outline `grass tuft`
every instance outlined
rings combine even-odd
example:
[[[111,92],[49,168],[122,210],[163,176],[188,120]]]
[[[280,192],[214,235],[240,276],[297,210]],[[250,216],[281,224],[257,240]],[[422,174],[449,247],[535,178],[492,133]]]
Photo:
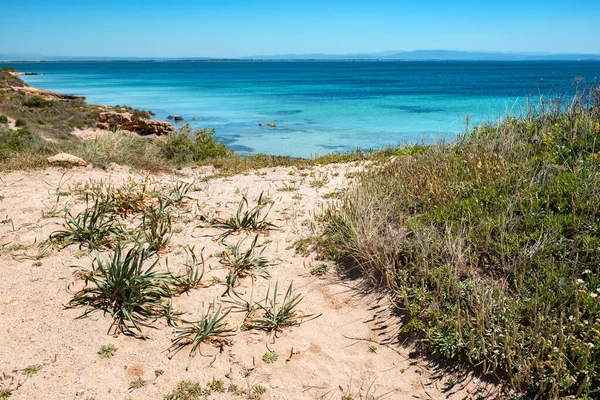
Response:
[[[224,321],[230,311],[222,312],[220,305],[217,309],[214,301],[206,311],[203,309],[201,318],[198,322],[188,323],[176,330],[176,336],[169,350],[173,355],[185,347],[191,345],[187,369],[189,368],[192,358],[202,343],[208,343],[222,348],[225,344],[230,344],[230,340],[226,337],[234,331]]]
[[[212,226],[227,230],[221,236],[222,239],[232,234],[244,231],[263,232],[276,227],[272,222],[267,221],[268,211],[263,214],[263,211],[267,204],[268,204],[263,197],[263,193],[261,193],[257,201],[257,205],[252,208],[248,208],[248,200],[244,195],[240,202],[236,214],[227,219],[216,218],[211,222]]]
[[[224,296],[234,289],[240,279],[249,276],[254,277],[256,273],[263,274],[267,274],[266,267],[270,265],[271,261],[261,255],[265,248],[264,246],[261,251],[257,256],[254,253],[259,235],[256,235],[250,245],[246,250],[242,250],[242,245],[245,240],[244,238],[236,245],[230,247],[228,251],[224,252],[221,262],[229,268],[229,272],[226,279],[227,289],[223,296]]]
[[[193,247],[190,247],[185,249],[186,255],[186,260],[185,264],[186,272],[182,275],[174,276],[174,280],[173,285],[178,293],[180,294],[188,292],[193,289],[203,286],[202,280],[204,275],[205,267],[204,258],[202,252],[200,254],[200,260],[196,255]]]
[[[64,229],[56,231],[50,236],[50,239],[66,244],[78,242],[82,245],[86,245],[92,249],[97,249],[112,246],[121,236],[122,230],[113,219],[108,218],[106,214],[106,210],[103,203],[96,199],[93,205],[80,213],[74,218],[69,211],[65,218]]]
[[[308,319],[314,319],[321,315],[312,314],[306,315],[299,311],[297,308],[302,299],[300,294],[295,293],[291,283],[288,287],[281,302],[278,301],[278,282],[276,282],[273,291],[269,288],[263,303],[256,303],[257,308],[263,315],[252,319],[249,324],[250,329],[258,329],[276,333],[280,331],[283,327],[292,326],[296,326]]]
[[[149,267],[145,268],[144,263],[149,256],[148,251],[142,245],[138,245],[126,252],[122,252],[118,243],[110,260],[98,254],[94,271],[84,276],[85,282],[85,287],[76,293],[69,303],[69,307],[86,306],[86,314],[91,310],[100,309],[112,315],[113,319],[109,332],[114,328],[115,333],[120,332],[133,334],[132,328],[145,338],[141,327],[163,315],[166,308],[166,301],[170,298],[171,292],[169,285],[172,281],[172,275],[155,271],[158,260],[154,261]]]

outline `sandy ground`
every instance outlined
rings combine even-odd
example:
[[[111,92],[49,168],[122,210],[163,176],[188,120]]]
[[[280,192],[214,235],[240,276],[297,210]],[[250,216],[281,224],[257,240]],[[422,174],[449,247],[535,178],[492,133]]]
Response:
[[[16,120],[10,117],[7,117],[8,121],[8,125],[7,123],[8,128],[13,129],[13,130],[17,129],[16,126]]]
[[[75,214],[85,207],[76,190],[87,182],[105,180],[118,184],[143,177],[124,167],[112,166],[106,171],[85,167],[69,169],[51,168],[43,171],[7,173],[0,175],[0,357],[0,386],[15,388],[10,399],[160,399],[182,380],[193,380],[205,384],[213,379],[222,380],[226,388],[232,385],[248,390],[257,385],[267,388],[261,399],[410,399],[475,398],[473,392],[482,386],[475,378],[449,388],[455,377],[445,374],[414,354],[413,349],[398,345],[396,333],[400,325],[385,297],[360,294],[358,281],[342,280],[333,265],[324,277],[310,275],[311,266],[323,262],[296,254],[290,245],[299,239],[320,232],[314,218],[334,201],[326,198],[326,194],[345,189],[350,183],[349,173],[362,167],[355,164],[340,164],[303,170],[284,168],[260,170],[236,176],[202,181],[211,169],[186,169],[176,176],[160,175],[150,178],[157,184],[170,185],[177,180],[195,181],[195,190],[190,194],[198,203],[174,223],[175,231],[169,251],[160,256],[160,269],[182,272],[185,258],[183,247],[194,244],[197,251],[203,248],[207,266],[204,280],[213,284],[174,298],[173,306],[191,320],[199,318],[203,307],[214,300],[221,301],[225,286],[219,283],[227,274],[217,254],[227,248],[215,238],[224,231],[201,223],[200,215],[228,216],[234,213],[243,194],[253,206],[261,192],[274,202],[269,217],[278,227],[258,239],[264,255],[276,261],[268,270],[270,277],[245,278],[236,291],[248,299],[252,290],[254,301],[263,299],[268,287],[277,283],[285,289],[291,282],[304,297],[299,308],[307,314],[322,314],[317,318],[283,330],[274,341],[265,332],[238,329],[222,352],[208,344],[203,345],[186,371],[189,350],[185,349],[170,359],[167,352],[176,331],[161,319],[154,324],[156,329],[145,329],[150,338],[144,340],[124,335],[107,335],[112,319],[99,311],[82,318],[85,309],[63,307],[73,297],[70,288],[82,287],[75,271],[91,269],[95,255],[72,245],[35,260],[39,244],[62,225],[65,206]],[[98,353],[102,345],[113,345],[118,349],[112,358],[101,358]],[[210,394],[207,398],[240,399],[248,396],[227,392]],[[267,350],[277,353],[278,360],[267,365],[262,359]],[[231,313],[229,319],[230,326],[240,328],[242,315]],[[41,365],[39,372],[28,376],[23,373],[29,365]],[[142,388],[132,388],[130,383],[139,377],[147,383]],[[245,235],[229,236],[225,244],[237,244]],[[57,204],[58,216],[47,216]],[[316,180],[324,181],[324,187],[313,187]],[[299,190],[281,191],[288,186]]]

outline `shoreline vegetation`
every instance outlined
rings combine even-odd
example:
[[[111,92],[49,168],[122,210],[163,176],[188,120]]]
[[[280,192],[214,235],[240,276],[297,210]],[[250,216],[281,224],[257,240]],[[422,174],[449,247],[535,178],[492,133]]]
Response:
[[[212,129],[197,130],[193,137],[188,126],[154,140],[133,134],[116,133],[85,141],[66,133],[94,125],[97,120],[98,106],[87,105],[83,99],[51,100],[3,89],[24,84],[8,70],[0,71],[0,167],[0,172],[47,167],[46,157],[65,151],[103,168],[112,162],[150,171],[170,170],[187,166],[213,165],[221,176],[264,167],[289,166],[300,167],[332,163],[371,161],[319,220],[324,232],[295,242],[298,253],[318,253],[321,258],[337,262],[343,274],[363,279],[365,290],[386,293],[403,319],[399,334],[434,359],[455,367],[455,372],[474,371],[497,382],[502,398],[596,398],[600,393],[600,153],[600,88],[589,88],[566,103],[552,100],[531,107],[518,118],[511,116],[498,123],[473,127],[450,143],[392,147],[381,150],[327,155],[310,159],[262,155],[240,157],[215,140]]]

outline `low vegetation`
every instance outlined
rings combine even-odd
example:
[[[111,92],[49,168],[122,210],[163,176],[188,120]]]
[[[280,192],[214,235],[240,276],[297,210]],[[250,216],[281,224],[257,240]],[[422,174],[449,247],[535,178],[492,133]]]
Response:
[[[186,380],[179,382],[174,390],[162,396],[164,400],[202,400],[208,398],[211,394],[220,393],[226,393],[233,398],[247,399],[252,400],[257,400],[261,399],[262,395],[266,393],[266,387],[259,385],[248,385],[248,388],[242,388],[232,383],[226,388],[223,380],[213,379],[205,384],[205,388],[198,382]]]
[[[302,296],[293,292],[290,286],[280,306],[276,283],[274,293],[265,300],[265,306],[252,303],[252,293],[247,301],[233,290],[240,279],[257,274],[268,277],[265,268],[273,262],[257,251],[259,235],[269,223],[265,221],[266,214],[262,215],[263,199],[259,195],[257,208],[250,208],[248,229],[256,228],[256,233],[247,247],[244,239],[219,254],[220,262],[229,269],[228,278],[204,281],[205,265],[202,250],[198,256],[193,246],[175,250],[186,252],[183,272],[177,274],[169,269],[168,258],[161,256],[171,251],[169,244],[172,233],[171,222],[188,213],[190,219],[196,200],[188,195],[194,183],[178,181],[166,184],[147,176],[138,180],[132,179],[123,185],[115,185],[107,180],[90,181],[69,186],[64,195],[77,197],[86,207],[74,217],[67,209],[63,228],[51,234],[44,246],[64,247],[76,244],[87,246],[83,254],[94,250],[95,258],[91,269],[78,270],[74,276],[80,277],[72,285],[77,288],[67,306],[85,309],[84,316],[98,310],[110,315],[113,321],[107,332],[117,335],[121,333],[145,339],[147,328],[156,328],[154,321],[164,318],[168,326],[175,328],[175,336],[169,349],[170,356],[189,346],[189,367],[193,356],[200,351],[201,343],[222,347],[231,343],[229,336],[234,335],[238,328],[230,324],[229,315],[232,310],[246,312],[245,323],[251,314],[257,316],[261,308],[273,326],[268,328],[257,319],[256,326],[247,325],[243,328],[277,331],[284,326],[298,325],[307,318],[297,308]],[[184,314],[173,309],[172,297],[221,283],[227,288],[223,296],[203,309],[199,321],[184,319]],[[98,354],[103,358],[111,358],[117,350],[113,345],[101,346]],[[161,268],[161,261],[165,262],[166,270]],[[247,203],[244,197],[242,211]]]
[[[509,117],[501,124],[479,126],[463,135],[454,143],[427,147],[395,159],[357,177],[357,185],[344,196],[342,206],[328,214],[326,240],[320,243],[322,250],[342,263],[349,272],[360,272],[373,286],[386,288],[408,316],[402,334],[423,339],[432,353],[443,358],[471,364],[483,373],[498,377],[509,392],[545,398],[568,396],[595,398],[600,394],[600,270],[598,266],[600,250],[600,92],[597,88],[565,105],[557,102],[533,107],[521,118]]]
[[[98,352],[101,358],[110,358],[114,356],[117,350],[115,346],[111,344],[112,345],[103,345]]]
[[[255,254],[255,249],[257,244],[258,236],[257,234],[254,239],[250,244],[248,248],[244,250],[242,246],[244,240],[242,239],[236,246],[230,246],[229,250],[224,252],[222,262],[229,270],[226,280],[227,289],[224,295],[228,294],[230,290],[234,290],[239,280],[245,277],[249,276],[253,277],[257,274],[269,275],[266,271],[266,267],[272,262],[261,254],[265,248],[264,246],[259,254]]]
[[[108,313],[113,317],[113,323],[111,327],[116,332],[131,333],[135,330],[139,334],[145,337],[141,327],[163,316],[166,308],[166,300],[170,298],[171,292],[169,285],[171,281],[171,274],[159,272],[155,270],[158,260],[153,261],[149,266],[145,265],[148,255],[148,250],[141,246],[132,247],[128,252],[122,251],[118,243],[111,259],[101,256],[97,258],[94,270],[90,273],[84,276],[85,287],[76,293],[69,303],[71,307],[86,306],[86,313],[98,309]]]
[[[93,205],[84,210],[75,217],[68,212],[63,225],[64,229],[54,232],[49,239],[65,244],[76,242],[82,245],[86,245],[92,249],[96,249],[104,247],[109,247],[118,241],[122,233],[122,230],[115,220],[108,217],[105,208],[105,204],[96,199]]]
[[[202,315],[199,321],[187,324],[177,329],[176,336],[170,349],[173,353],[176,353],[185,347],[190,346],[188,368],[192,358],[199,348],[202,343],[208,343],[222,348],[226,344],[230,344],[230,340],[226,338],[234,331],[224,320],[228,317],[229,311],[221,312],[221,306],[217,307],[215,301],[206,309],[206,313],[203,309]]]
[[[263,192],[257,200],[257,205],[249,209],[248,199],[244,195],[239,204],[237,212],[229,218],[216,218],[211,221],[213,227],[225,229],[225,231],[221,236],[222,239],[232,234],[239,233],[244,231],[248,232],[263,232],[276,227],[273,223],[267,220],[268,216],[268,211],[264,212],[265,208],[268,204],[263,197]]]
[[[193,164],[210,158],[227,157],[230,152],[223,143],[216,141],[214,137],[215,129],[196,129],[192,136],[191,128],[186,124],[182,128],[173,134],[168,136],[166,140],[158,142],[161,156],[165,159],[179,166]]]
[[[257,303],[256,306],[260,315],[250,321],[249,326],[254,329],[259,329],[276,334],[285,327],[298,325],[302,322],[312,318],[315,318],[319,315],[306,315],[301,312],[297,308],[303,297],[293,290],[292,284],[289,285],[281,301],[278,295],[278,282],[276,282],[273,290],[269,289],[263,302]]]

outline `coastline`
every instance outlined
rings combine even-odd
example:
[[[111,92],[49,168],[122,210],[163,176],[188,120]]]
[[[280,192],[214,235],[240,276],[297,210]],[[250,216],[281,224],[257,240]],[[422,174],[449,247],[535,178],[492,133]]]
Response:
[[[0,121],[0,130],[4,127],[10,129],[19,139],[10,147],[3,149],[0,142],[0,171],[27,169],[45,169],[48,165],[49,159],[59,153],[64,153],[103,168],[113,163],[154,171],[163,171],[189,166],[212,164],[216,166],[215,175],[229,175],[260,168],[283,166],[309,167],[316,165],[384,158],[396,154],[397,148],[387,148],[380,151],[360,150],[345,153],[333,152],[309,158],[260,154],[243,156],[228,149],[213,136],[214,131],[207,129],[196,129],[195,133],[184,125],[176,130],[167,122],[151,118],[150,112],[137,110],[126,106],[101,106],[87,103],[85,97],[64,94],[31,87],[13,75],[0,70],[0,91],[13,93],[0,102],[0,119],[4,114],[8,115],[5,125]],[[7,81],[7,76],[14,80]]]
[[[554,62],[528,64],[518,63],[507,69],[504,63],[485,62],[377,63],[344,62],[326,63],[231,63],[227,64],[162,62],[112,63],[84,63],[23,64],[22,70],[47,74],[43,76],[24,77],[31,85],[55,91],[83,95],[93,104],[128,105],[156,112],[158,120],[167,121],[168,115],[180,115],[194,128],[215,128],[217,138],[243,155],[259,154],[284,155],[306,158],[331,152],[351,152],[358,148],[375,149],[400,143],[434,143],[442,139],[453,140],[463,129],[466,114],[470,116],[472,124],[501,120],[507,113],[518,114],[525,106],[527,94],[575,91],[572,77],[583,76],[586,82],[592,82],[599,72],[598,63]],[[278,125],[275,129],[265,126],[268,121]]]
[[[65,105],[75,101],[74,107],[84,107],[92,108],[97,116],[95,122],[86,126],[75,127],[68,133],[83,140],[92,140],[98,137],[113,134],[118,130],[126,134],[135,134],[147,137],[160,137],[174,132],[173,125],[169,122],[151,118],[152,111],[145,111],[134,109],[128,106],[111,106],[92,104],[88,104],[86,96],[60,93],[31,86],[18,77],[27,76],[35,76],[40,74],[33,72],[9,71],[7,73],[19,80],[3,86],[1,90],[23,95],[27,104],[31,104],[31,108],[41,108],[48,107],[53,102],[61,102]],[[37,101],[37,104],[31,103]]]

